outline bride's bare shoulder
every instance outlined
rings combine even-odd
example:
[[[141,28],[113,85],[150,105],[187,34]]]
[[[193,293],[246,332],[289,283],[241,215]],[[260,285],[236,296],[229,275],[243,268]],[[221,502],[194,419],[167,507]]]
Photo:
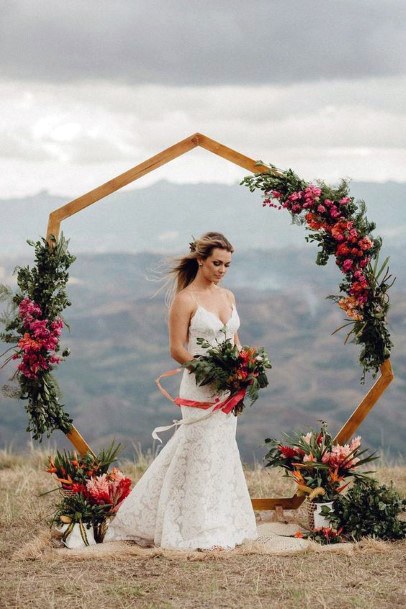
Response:
[[[234,304],[236,304],[235,296],[234,295],[232,291],[226,288],[222,288],[227,298]]]
[[[173,300],[171,305],[171,309],[189,310],[193,309],[193,300],[192,296],[190,292],[191,291],[186,288],[178,292],[175,296]]]

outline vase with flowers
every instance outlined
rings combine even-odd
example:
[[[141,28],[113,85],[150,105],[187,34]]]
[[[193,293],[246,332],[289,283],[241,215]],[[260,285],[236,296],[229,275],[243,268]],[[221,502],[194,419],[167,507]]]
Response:
[[[102,542],[109,518],[117,511],[121,503],[130,492],[131,480],[115,467],[109,470],[110,465],[116,460],[116,456],[120,446],[112,444],[107,450],[102,450],[97,456],[90,452],[80,456],[73,451],[57,452],[54,458],[50,456],[47,471],[52,474],[58,483],[58,487],[52,490],[59,490],[62,497],[61,501],[57,504],[51,522],[59,531],[62,535],[62,541],[69,548],[86,546]]]
[[[311,529],[329,526],[328,514],[333,508],[334,501],[345,488],[354,480],[368,479],[368,475],[371,471],[360,472],[360,468],[378,457],[366,449],[361,449],[361,437],[356,437],[349,443],[342,445],[334,442],[333,438],[328,431],[326,423],[322,421],[320,431],[311,431],[307,433],[284,434],[284,441],[268,438],[264,441],[270,447],[265,457],[265,467],[282,467],[285,471],[285,475],[293,479],[297,486],[297,495],[306,495],[309,511],[309,525]]]

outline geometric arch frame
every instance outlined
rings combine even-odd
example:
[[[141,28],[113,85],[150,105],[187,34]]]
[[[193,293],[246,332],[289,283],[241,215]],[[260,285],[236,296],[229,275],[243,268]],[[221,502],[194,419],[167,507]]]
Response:
[[[47,240],[50,248],[52,244],[51,235],[58,239],[61,225],[64,220],[167,163],[197,147],[201,147],[218,156],[253,173],[270,172],[269,166],[260,165],[256,161],[200,133],[196,133],[179,142],[92,190],[56,209],[50,213],[47,230]],[[336,443],[342,443],[348,441],[376,403],[394,377],[389,359],[381,365],[379,377],[335,437]],[[295,495],[293,497],[279,498],[251,498],[254,510],[289,509],[297,509],[303,501],[303,497]],[[66,434],[79,453],[83,454],[92,450],[76,428],[72,427],[71,431]],[[280,173],[275,169],[271,169],[276,174]]]

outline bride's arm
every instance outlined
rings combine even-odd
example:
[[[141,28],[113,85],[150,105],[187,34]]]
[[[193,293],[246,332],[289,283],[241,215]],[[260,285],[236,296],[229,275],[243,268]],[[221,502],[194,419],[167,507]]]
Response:
[[[236,304],[235,297],[232,291],[227,289],[226,291],[229,299],[230,299],[233,305],[236,306]],[[234,344],[238,346],[239,351],[240,351],[242,347],[237,331],[234,335]]]
[[[188,330],[192,313],[192,306],[189,298],[182,294],[177,294],[172,303],[169,314],[168,330],[169,332],[169,346],[171,357],[181,364],[191,360],[195,357],[188,352],[184,345],[187,344]]]
[[[234,343],[238,348],[239,351],[241,351],[242,347],[240,340],[238,336],[238,335],[237,331],[234,335]]]

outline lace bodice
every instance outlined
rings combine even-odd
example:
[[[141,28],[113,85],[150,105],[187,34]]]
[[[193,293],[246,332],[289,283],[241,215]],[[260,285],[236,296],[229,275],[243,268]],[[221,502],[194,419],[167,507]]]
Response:
[[[226,324],[225,324],[213,313],[204,308],[203,306],[199,305],[191,320],[189,328],[188,350],[194,354],[199,354],[204,353],[204,349],[198,345],[196,339],[199,337],[205,338],[210,344],[214,344],[216,340],[221,341],[227,338],[233,338],[240,325],[240,320],[234,303],[232,306],[232,312],[230,317]],[[225,335],[221,330],[225,328],[226,332]]]
[[[197,338],[205,338],[211,345],[215,345],[216,341],[222,342],[226,339],[231,338],[234,345],[234,336],[240,325],[240,320],[235,305],[232,306],[232,312],[230,317],[225,325],[217,316],[200,305],[198,305],[197,309],[191,320],[189,328],[188,351],[194,355],[199,355],[205,353],[206,349],[197,343]],[[182,398],[202,401],[207,400],[211,400],[214,396],[212,387],[208,385],[202,387],[197,386],[194,374],[185,369],[183,373],[179,394]],[[225,328],[225,333],[221,330]]]

